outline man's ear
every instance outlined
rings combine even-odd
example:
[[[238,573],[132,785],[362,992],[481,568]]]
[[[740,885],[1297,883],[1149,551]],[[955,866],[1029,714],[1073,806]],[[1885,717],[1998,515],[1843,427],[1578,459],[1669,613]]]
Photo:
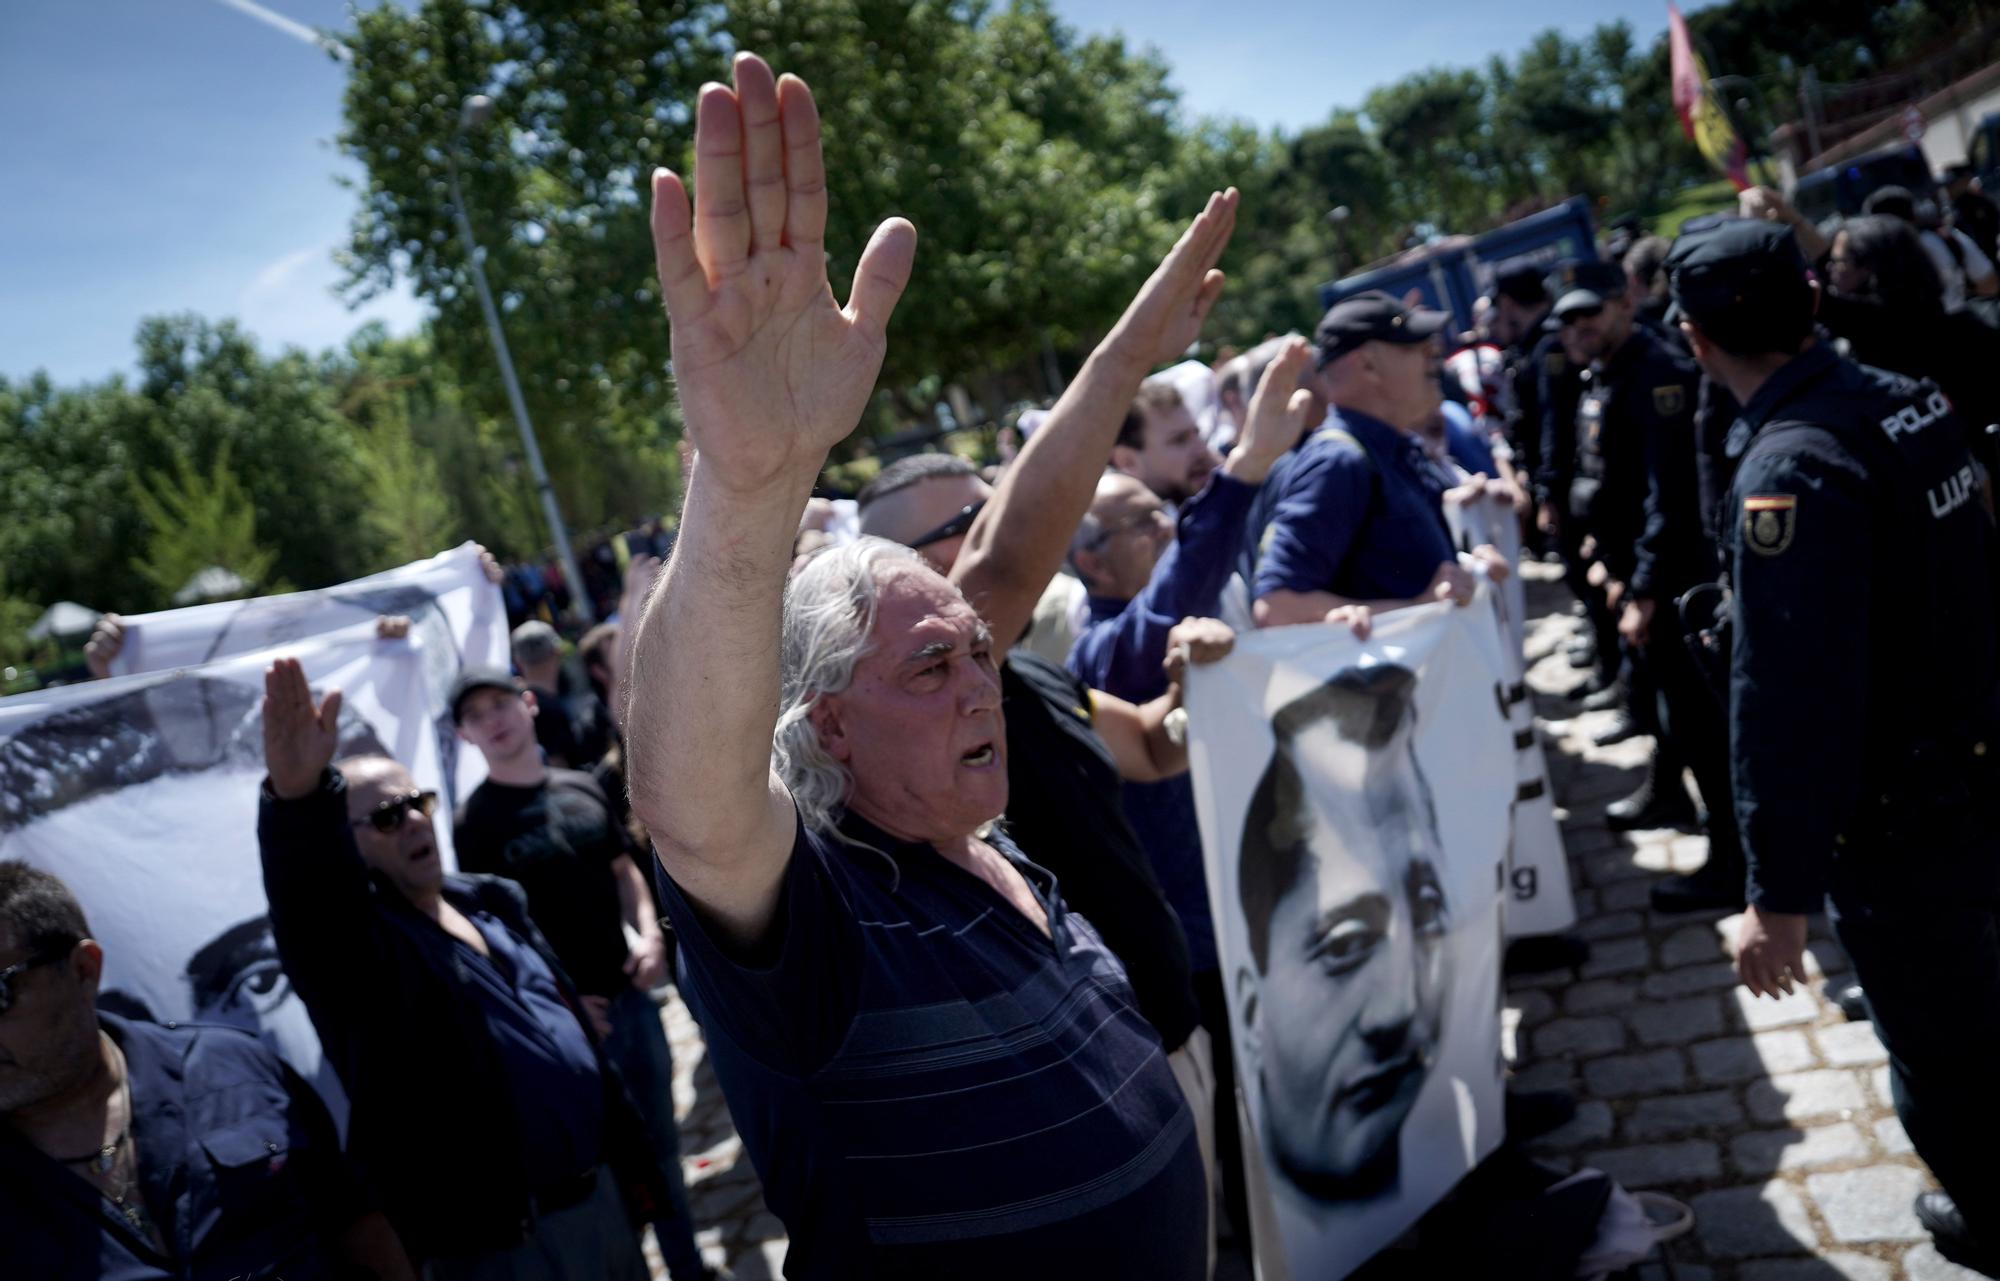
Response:
[[[1070,556],[1071,565],[1088,591],[1098,579],[1103,565],[1099,553],[1079,549]]]
[[[1135,474],[1139,464],[1139,450],[1125,444],[1114,444],[1110,458],[1110,465],[1116,471],[1127,474]]]
[[[72,972],[80,983],[84,985],[94,998],[101,979],[103,967],[103,953],[100,945],[93,939],[84,939],[78,943],[72,951],[69,961]]]
[[[845,763],[851,759],[852,747],[847,738],[844,723],[835,698],[831,696],[822,696],[814,704],[807,717],[823,747],[835,760]]]
[[[522,691],[521,695],[531,720],[540,714],[536,693],[531,689]]]
[[[1261,1031],[1259,1023],[1258,981],[1252,969],[1248,965],[1238,968],[1236,979],[1238,1007],[1241,1012],[1240,1040],[1248,1066],[1253,1074],[1261,1065]]]

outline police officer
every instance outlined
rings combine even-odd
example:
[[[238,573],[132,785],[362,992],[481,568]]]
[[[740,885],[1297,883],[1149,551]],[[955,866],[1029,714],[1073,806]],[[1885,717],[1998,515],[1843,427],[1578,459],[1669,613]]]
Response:
[[[1655,889],[1655,907],[1667,911],[1741,904],[1742,863],[1728,804],[1726,731],[1719,708],[1683,643],[1675,602],[1682,592],[1717,575],[1716,553],[1700,514],[1695,419],[1701,380],[1699,369],[1639,321],[1625,270],[1612,264],[1586,264],[1554,308],[1578,352],[1592,359],[1589,383],[1579,408],[1574,508],[1586,517],[1607,577],[1605,592],[1630,659],[1630,693],[1638,720],[1658,736],[1647,779],[1636,793],[1607,807],[1607,824],[1615,830],[1676,825],[1695,817],[1680,778],[1683,764],[1691,767],[1710,807],[1710,860],[1698,876],[1670,878]]]
[[[1503,352],[1503,375],[1512,394],[1506,430],[1523,472],[1532,477],[1541,469],[1541,368],[1535,358],[1536,349],[1547,336],[1551,302],[1540,265],[1526,259],[1513,259],[1498,264],[1491,293],[1491,334]]]
[[[1749,867],[1749,906],[1737,936],[1738,974],[1753,993],[1779,995],[1803,977],[1807,915],[1823,902],[1868,994],[1878,1032],[1891,1054],[1892,1089],[1905,1129],[1945,1190],[1920,1196],[1915,1208],[1945,1256],[2000,1274],[2000,1176],[1991,1157],[2000,1111],[1991,1076],[2000,998],[2000,782],[1993,773],[1996,670],[1993,532],[1957,422],[1934,387],[1850,363],[1812,335],[1816,287],[1790,231],[1765,222],[1734,221],[1681,237],[1667,263],[1672,289],[1697,360],[1744,405],[1726,446],[1739,460],[1728,503],[1728,559],[1735,594],[1729,688],[1732,781]]]
[[[1331,307],[1316,329],[1316,390],[1331,407],[1327,419],[1274,466],[1251,512],[1245,573],[1258,626],[1323,620],[1332,609],[1360,603],[1381,610],[1448,597],[1469,603],[1474,584],[1456,554],[1443,511],[1444,483],[1426,460],[1416,433],[1440,408],[1434,337],[1448,320],[1443,312],[1408,307],[1386,294],[1371,290]],[[1505,562],[1491,547],[1473,553],[1495,573],[1506,573]]]
[[[1570,489],[1576,476],[1577,409],[1582,396],[1587,363],[1572,358],[1561,325],[1550,314],[1532,348],[1528,362],[1535,375],[1537,420],[1533,425],[1541,440],[1534,477],[1538,503],[1537,526],[1552,538],[1565,566],[1565,582],[1584,607],[1591,628],[1590,659],[1577,659],[1577,666],[1596,665],[1597,675],[1587,688],[1610,699],[1618,660],[1615,618],[1604,604],[1601,593],[1586,581],[1587,564],[1580,552],[1586,535],[1585,521],[1569,514]],[[1556,290],[1568,292],[1582,263],[1572,260],[1561,265],[1552,276]]]
[[[131,1021],[94,1008],[104,960],[76,900],[58,878],[19,862],[0,862],[0,1244],[7,1275],[51,1281],[103,1277],[129,1281],[168,1277],[215,1281],[251,1274],[309,1280],[362,1274],[396,1278],[415,1276],[397,1238],[345,1163],[332,1122],[314,1092],[255,1037],[233,1028]]]

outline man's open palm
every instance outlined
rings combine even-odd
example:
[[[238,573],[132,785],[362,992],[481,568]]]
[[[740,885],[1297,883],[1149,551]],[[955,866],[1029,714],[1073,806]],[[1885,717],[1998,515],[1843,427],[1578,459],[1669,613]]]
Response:
[[[876,230],[859,262],[848,307],[839,308],[828,284],[823,246],[827,198],[818,113],[810,89],[794,75],[777,80],[762,59],[745,52],[734,61],[735,87],[704,85],[698,102],[693,209],[680,176],[664,169],[654,172],[652,224],[659,281],[672,323],[673,367],[688,433],[699,448],[703,468],[730,487],[757,487],[782,475],[817,471],[828,451],[854,428],[873,388],[886,350],[885,326],[911,275],[916,231],[905,219],[889,219]]]
[[[323,700],[315,701],[302,668],[297,659],[280,658],[266,671],[262,717],[267,765],[273,791],[282,798],[295,799],[315,790],[338,745],[338,719],[342,696],[338,689],[328,691]]]

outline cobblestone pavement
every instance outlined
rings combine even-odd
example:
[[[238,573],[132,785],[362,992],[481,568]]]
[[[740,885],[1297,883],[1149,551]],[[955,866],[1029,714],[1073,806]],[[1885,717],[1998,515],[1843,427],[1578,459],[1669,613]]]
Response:
[[[1643,736],[1603,749],[1590,742],[1615,714],[1583,713],[1561,694],[1581,679],[1562,653],[1581,626],[1552,567],[1529,566],[1529,676],[1576,887],[1580,932],[1591,943],[1592,957],[1582,968],[1510,982],[1505,1019],[1518,1085],[1568,1087],[1579,1099],[1576,1118],[1533,1149],[1560,1164],[1596,1166],[1631,1188],[1656,1188],[1691,1205],[1696,1227],[1638,1271],[1644,1281],[1969,1281],[1978,1275],[1939,1258],[1910,1208],[1915,1194],[1937,1186],[1910,1146],[1890,1102],[1885,1052],[1868,1023],[1849,1023],[1820,993],[1824,977],[1851,968],[1821,919],[1814,918],[1808,961],[1813,982],[1783,1000],[1755,999],[1737,985],[1723,945],[1738,919],[1720,912],[1662,916],[1648,910],[1648,886],[1663,872],[1692,870],[1706,858],[1706,838],[1673,831],[1613,833],[1604,826],[1604,807],[1639,785],[1652,743]]]
[[[1704,837],[1671,831],[1614,834],[1603,825],[1604,806],[1639,785],[1651,744],[1645,737],[1598,749],[1589,740],[1614,714],[1583,714],[1561,694],[1580,680],[1561,651],[1580,626],[1553,568],[1529,565],[1529,675],[1574,877],[1581,932],[1593,949],[1585,967],[1515,980],[1507,994],[1506,1042],[1519,1088],[1566,1087],[1579,1099],[1576,1119],[1534,1145],[1538,1156],[1567,1167],[1595,1165],[1630,1187],[1661,1190],[1693,1206],[1696,1227],[1638,1270],[1639,1281],[1977,1281],[1977,1275],[1939,1258],[1910,1209],[1915,1193],[1936,1186],[1912,1151],[1889,1101],[1885,1054],[1868,1023],[1850,1023],[1818,992],[1823,978],[1849,968],[1821,921],[1815,922],[1809,960],[1814,982],[1785,1000],[1753,1000],[1737,986],[1721,942],[1736,920],[1719,912],[1661,917],[1648,910],[1647,887],[1661,872],[1693,870],[1707,857]],[[687,1178],[704,1254],[746,1281],[779,1277],[786,1243],[731,1123],[695,1025],[676,997],[666,1009]],[[1225,1257],[1223,1275],[1248,1275],[1240,1261]],[[648,1241],[655,1277],[666,1275]]]

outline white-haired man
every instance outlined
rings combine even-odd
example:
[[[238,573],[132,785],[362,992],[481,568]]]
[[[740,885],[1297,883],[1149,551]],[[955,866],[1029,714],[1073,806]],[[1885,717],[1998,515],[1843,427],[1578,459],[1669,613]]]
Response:
[[[873,538],[819,555],[785,587],[797,520],[828,450],[859,420],[885,351],[885,325],[912,271],[915,232],[901,219],[884,223],[861,256],[847,309],[835,306],[824,270],[825,179],[811,91],[742,53],[733,88],[705,85],[697,111],[695,210],[677,175],[655,173],[653,227],[683,412],[700,452],[672,560],[635,636],[628,732],[634,807],[656,840],[663,900],[681,938],[683,990],[703,1021],[710,1056],[771,1204],[792,1235],[788,1277],[1201,1276],[1205,1266],[1206,1192],[1192,1118],[1155,1035],[1133,1007],[1121,969],[1086,923],[1066,911],[1054,881],[986,826],[1006,805],[1005,740],[992,636],[960,592],[910,551]]]

